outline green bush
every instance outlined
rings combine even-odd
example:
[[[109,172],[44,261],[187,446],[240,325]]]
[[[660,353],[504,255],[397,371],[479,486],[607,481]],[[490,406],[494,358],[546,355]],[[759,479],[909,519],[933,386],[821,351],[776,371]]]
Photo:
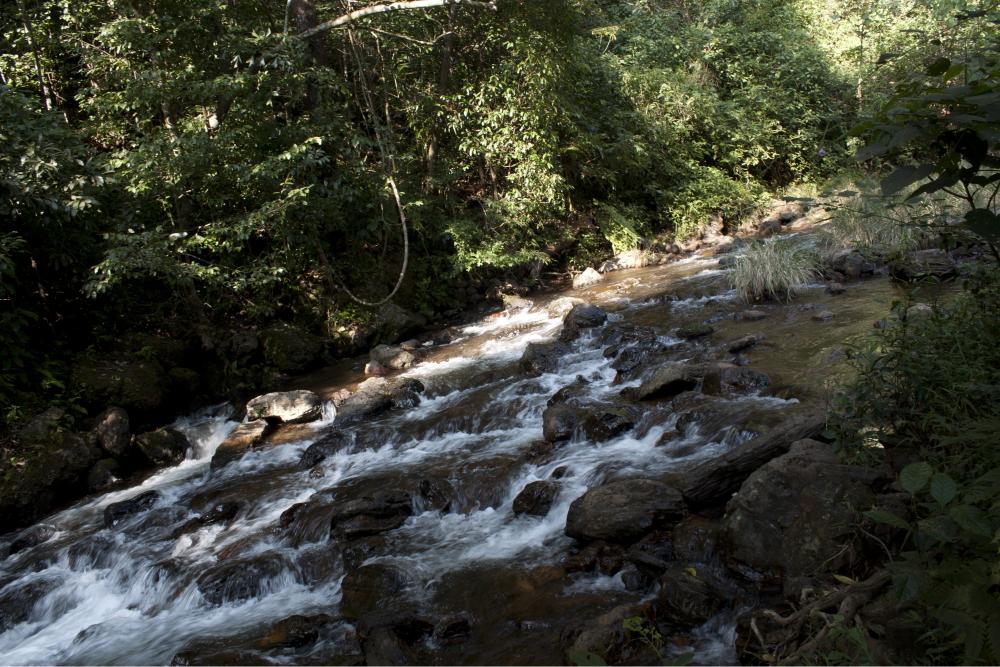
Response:
[[[752,245],[743,253],[736,256],[730,274],[730,281],[741,299],[748,302],[772,299],[781,300],[790,300],[800,288],[816,278],[819,273],[819,262],[817,254],[813,248],[796,238],[774,237]]]
[[[914,622],[925,628],[920,647],[931,664],[996,664],[1000,657],[1000,454],[997,437],[1000,432],[1000,293],[1000,273],[996,269],[973,278],[962,294],[929,310],[899,302],[887,327],[853,360],[857,374],[841,396],[832,424],[847,455],[870,457],[888,453],[893,460],[918,460],[902,469],[900,484],[912,497],[912,520],[877,510],[869,513],[869,518],[905,531],[905,544],[890,567],[900,602],[911,610]]]

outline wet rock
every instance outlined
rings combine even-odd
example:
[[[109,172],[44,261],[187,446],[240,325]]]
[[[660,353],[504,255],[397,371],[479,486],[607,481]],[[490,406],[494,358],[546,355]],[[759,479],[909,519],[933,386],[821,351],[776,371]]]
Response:
[[[557,403],[547,407],[543,413],[543,437],[548,442],[554,443],[569,440],[581,427],[586,416],[584,410],[577,406],[566,403]]]
[[[696,567],[680,564],[674,564],[660,578],[660,588],[655,605],[657,616],[676,626],[688,628],[701,625],[717,614],[724,604],[718,593],[699,575]]]
[[[594,269],[589,267],[573,278],[573,288],[578,289],[594,285],[604,280],[604,276]]]
[[[400,343],[399,347],[406,351],[415,351],[420,349],[421,345],[420,341],[416,339],[409,339]]]
[[[26,583],[17,583],[7,586],[0,594],[0,633],[5,632],[16,625],[31,619],[36,604],[60,585],[61,581],[56,578],[47,577],[42,579],[34,578]]]
[[[675,488],[653,480],[641,479],[627,479],[610,482],[590,490],[572,503],[569,510],[565,532],[568,536],[581,540],[603,540],[613,542],[631,542],[652,529],[679,520],[687,512],[681,493]]]
[[[546,312],[551,317],[563,317],[567,314],[577,305],[582,305],[586,303],[583,300],[575,297],[561,297],[554,300],[546,306]]]
[[[446,512],[450,509],[455,492],[454,488],[448,481],[440,479],[422,479],[418,486],[417,504],[419,511],[431,511]]]
[[[709,562],[716,555],[720,529],[719,521],[696,515],[689,515],[679,522],[674,528],[672,538],[674,556],[676,560],[697,563]]]
[[[263,651],[271,651],[288,648],[300,648],[314,644],[320,638],[320,632],[328,625],[334,621],[334,617],[324,614],[317,614],[308,616],[294,615],[281,620],[270,627],[256,643],[256,648]]]
[[[128,518],[148,510],[154,506],[162,495],[157,491],[147,491],[132,498],[108,505],[104,511],[104,525],[108,528],[115,528]]]
[[[12,556],[24,550],[32,548],[47,541],[53,537],[57,531],[55,527],[49,524],[38,524],[28,528],[17,535],[10,543],[8,547],[8,554]]]
[[[169,427],[148,432],[135,436],[135,444],[149,463],[155,466],[164,466],[175,465],[181,462],[185,457],[190,444],[184,434],[177,430]]]
[[[644,610],[641,606],[630,604],[617,607],[595,618],[586,619],[563,633],[560,643],[564,650],[564,664],[591,664],[634,665],[657,664],[661,661],[654,651],[639,641],[630,640],[626,635],[625,620],[629,618],[642,617]]]
[[[591,304],[576,304],[564,318],[560,339],[564,342],[568,342],[577,338],[582,330],[601,326],[607,321],[607,313],[599,307]]]
[[[669,566],[673,559],[673,538],[672,531],[666,530],[653,530],[644,535],[641,539],[630,547],[625,557],[639,569],[654,578],[658,578]]]
[[[376,627],[366,634],[362,643],[366,665],[411,665],[412,658],[406,648],[404,643],[390,627]]]
[[[772,210],[771,215],[777,218],[781,224],[786,225],[799,219],[805,215],[807,209],[802,203],[793,201],[783,204]]]
[[[442,646],[450,646],[463,643],[469,639],[472,631],[470,621],[464,617],[452,617],[441,621],[435,626],[433,637],[436,644]]]
[[[899,281],[912,282],[927,278],[944,279],[954,276],[956,272],[956,264],[946,251],[939,249],[926,249],[912,252],[890,263],[889,268],[890,276]]]
[[[335,534],[345,540],[351,540],[392,530],[402,525],[413,512],[413,502],[410,494],[403,491],[392,489],[383,489],[335,505],[331,520],[331,526]]]
[[[412,367],[417,361],[417,357],[413,352],[405,350],[401,347],[382,344],[377,346],[370,351],[370,359],[385,368],[395,370],[403,370]]]
[[[867,260],[861,253],[853,249],[845,249],[834,254],[829,263],[831,270],[841,274],[848,279],[855,279],[859,278],[863,275],[874,273],[875,269],[875,265]]]
[[[744,395],[759,391],[770,385],[770,377],[765,373],[747,368],[743,368],[725,364],[715,364],[708,368],[703,378],[702,390],[706,395],[727,396],[733,396]]]
[[[683,392],[691,390],[697,386],[698,378],[690,366],[679,363],[670,363],[659,368],[646,380],[640,386],[626,389],[621,393],[624,397],[636,400],[670,399]]]
[[[368,376],[382,377],[388,375],[388,370],[376,361],[370,360],[364,365],[363,373]]]
[[[65,415],[65,411],[57,407],[51,407],[33,418],[18,433],[18,439],[23,442],[35,444],[36,443],[45,444],[55,437],[61,429],[59,422]]]
[[[171,660],[171,665],[184,667],[205,666],[213,666],[220,667],[248,665],[269,665],[278,664],[268,659],[255,651],[247,649],[228,649],[224,647],[214,651],[210,648],[196,647],[198,648],[186,648],[175,654]]]
[[[632,429],[641,417],[641,412],[638,408],[631,406],[587,406],[585,410],[586,416],[583,422],[583,430],[588,440],[595,442],[604,442]]]
[[[798,440],[787,453],[772,460],[749,476],[729,503],[723,523],[722,545],[730,561],[773,576],[805,576],[827,571],[837,572],[850,561],[858,544],[857,529],[860,509],[871,507],[875,498],[870,486],[880,476],[877,471],[864,467],[840,464],[831,446],[814,440]]]
[[[621,545],[599,541],[588,543],[578,551],[566,557],[563,564],[566,573],[583,572],[598,572],[610,576],[615,574],[621,570],[625,561],[625,551]]]
[[[738,315],[738,319],[746,321],[758,321],[764,319],[768,316],[767,312],[760,310],[752,309],[743,311]]]
[[[349,449],[354,443],[353,437],[349,434],[342,431],[332,431],[311,445],[304,451],[300,461],[300,467],[307,469],[312,468],[329,457]]]
[[[375,535],[353,541],[344,548],[343,557],[345,569],[349,570],[353,570],[362,566],[364,562],[370,558],[382,555],[387,552],[388,546],[383,536],[379,535]]]
[[[736,354],[747,350],[755,346],[760,342],[761,338],[753,334],[749,334],[730,343],[727,349],[729,353]]]
[[[342,428],[359,423],[392,410],[412,407],[420,403],[419,394],[425,390],[421,381],[411,378],[370,378],[359,385],[358,390],[346,398],[338,405],[337,424]]]
[[[272,553],[265,553],[253,557],[225,562],[209,569],[199,576],[196,582],[199,591],[209,603],[218,605],[226,602],[239,601],[259,597],[266,592],[270,591],[279,579],[286,574],[288,563],[279,555]]]
[[[87,486],[89,491],[97,493],[104,492],[118,484],[121,480],[121,467],[115,459],[107,458],[98,461],[89,471],[87,477]]]
[[[933,316],[934,310],[931,305],[924,303],[916,303],[906,309],[905,314],[905,319],[909,322],[921,322]]]
[[[557,480],[562,479],[571,473],[570,467],[564,465],[563,466],[559,466],[552,470],[549,478]]]
[[[550,462],[552,454],[556,448],[555,443],[544,440],[539,440],[531,443],[524,455],[524,460],[529,463],[538,465]]]
[[[261,444],[267,436],[275,428],[269,422],[263,419],[259,419],[254,421],[246,422],[239,424],[216,449],[211,462],[211,470],[218,470],[227,464],[240,458],[249,450]]]
[[[349,571],[342,582],[341,612],[346,618],[355,620],[373,612],[395,607],[399,602],[398,598],[413,582],[400,568],[384,563],[374,563]]]
[[[832,295],[838,295],[842,294],[846,292],[846,287],[842,284],[838,282],[831,282],[827,284],[825,291]]]
[[[274,392],[255,397],[248,402],[246,407],[247,415],[247,421],[264,420],[273,423],[309,423],[322,417],[322,399],[313,392],[305,390],[296,390],[284,392]]]
[[[633,566],[630,566],[622,572],[622,582],[626,589],[631,592],[645,592],[651,587],[656,580],[645,572]]]
[[[766,432],[715,458],[699,461],[663,476],[664,481],[680,489],[688,506],[693,509],[717,506],[727,501],[749,475],[769,461],[785,453],[794,441],[819,435],[825,429],[826,415],[822,409],[815,408],[795,411]]]
[[[823,310],[819,312],[812,315],[812,320],[819,322],[825,322],[834,319],[834,312],[827,310]]]
[[[100,447],[114,458],[123,456],[131,443],[130,426],[128,414],[124,409],[116,407],[110,407],[97,417],[93,429]]]
[[[556,370],[560,362],[570,351],[568,346],[558,341],[549,342],[529,343],[526,347],[519,364],[521,371],[530,376],[535,377]]]
[[[121,406],[133,416],[140,415],[150,416],[163,407],[168,391],[168,378],[163,368],[157,362],[107,359],[83,359],[76,364],[71,373],[74,386],[80,390],[84,403],[93,407],[112,405]]]
[[[676,331],[677,336],[686,340],[690,340],[703,337],[712,334],[715,330],[713,326],[709,324],[702,323],[680,328]]]
[[[745,367],[750,365],[751,363],[750,359],[746,355],[740,354],[736,354],[731,361],[732,364],[739,367]]]
[[[559,492],[559,484],[549,481],[535,481],[526,485],[513,501],[513,510],[516,515],[526,514],[534,516],[546,516]]]
[[[265,361],[271,366],[283,373],[296,373],[304,371],[320,361],[323,350],[323,343],[322,339],[294,326],[284,323],[279,323],[264,330],[261,334],[260,338],[263,344]]]
[[[100,532],[74,543],[68,548],[67,555],[70,567],[75,570],[95,569],[109,567],[118,555],[118,549],[119,545],[115,538],[106,533]]]

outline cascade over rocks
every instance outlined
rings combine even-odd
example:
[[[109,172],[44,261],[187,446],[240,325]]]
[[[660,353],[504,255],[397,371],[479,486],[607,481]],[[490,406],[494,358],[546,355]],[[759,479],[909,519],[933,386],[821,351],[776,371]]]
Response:
[[[322,399],[313,392],[304,390],[282,392],[274,392],[255,397],[248,402],[246,407],[247,415],[247,421],[265,420],[273,424],[288,423],[307,423],[319,419],[322,415]]]
[[[160,499],[161,495],[158,491],[148,491],[126,500],[110,504],[104,509],[104,523],[107,528],[115,528],[126,519],[137,514],[147,511]]]
[[[582,330],[602,326],[607,320],[607,313],[599,307],[591,304],[576,304],[564,317],[562,330],[559,339],[564,342],[569,342],[577,338]]]
[[[270,552],[251,557],[225,562],[211,568],[202,574],[197,580],[197,587],[207,601],[215,605],[258,597],[272,586],[287,571],[289,564],[281,555]]]
[[[336,423],[341,429],[356,424],[394,409],[413,407],[420,402],[419,394],[425,390],[421,381],[411,378],[395,378],[389,379],[376,377],[363,381],[356,391],[338,404]]]
[[[354,439],[351,434],[340,430],[336,430],[326,434],[320,439],[306,448],[300,460],[300,467],[307,469],[313,467],[331,456],[347,449],[354,444]]]
[[[813,440],[804,439],[794,442],[787,453],[775,458],[751,474],[728,504],[722,528],[722,547],[730,561],[771,576],[797,577],[838,571],[857,556],[859,512],[874,505],[875,497],[871,487],[881,473],[871,468],[840,464],[832,446]]]
[[[265,419],[258,419],[254,421],[240,423],[218,447],[213,455],[211,462],[211,470],[217,470],[231,462],[239,459],[249,450],[263,443],[267,435],[273,431],[275,427]]]
[[[658,481],[646,479],[625,479],[606,483],[588,491],[572,503],[569,510],[565,532],[567,536],[580,540],[601,540],[626,543],[636,540],[651,529],[675,522],[685,515],[686,507],[682,494],[673,487]]]

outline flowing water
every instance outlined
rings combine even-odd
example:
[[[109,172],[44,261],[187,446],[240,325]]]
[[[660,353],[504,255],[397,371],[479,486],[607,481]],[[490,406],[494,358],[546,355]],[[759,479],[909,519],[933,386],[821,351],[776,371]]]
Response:
[[[616,477],[651,477],[739,445],[750,434],[734,435],[727,425],[688,423],[678,437],[666,438],[677,420],[664,405],[643,404],[643,416],[632,430],[599,444],[578,437],[544,457],[526,455],[541,438],[543,410],[555,392],[578,381],[589,400],[611,400],[639,380],[619,384],[604,352],[607,331],[630,325],[653,327],[668,359],[731,359],[725,344],[748,333],[765,334],[766,341],[746,353],[754,368],[772,374],[774,392],[729,400],[745,413],[779,412],[820,397],[844,342],[867,331],[896,295],[885,279],[873,279],[833,298],[814,285],[791,305],[767,305],[768,319],[750,322],[734,316],[742,310],[715,259],[698,257],[668,266],[617,272],[596,287],[572,293],[609,309],[609,324],[578,337],[553,372],[529,378],[517,366],[526,344],[556,337],[562,323],[539,302],[531,309],[466,326],[453,343],[429,347],[424,361],[407,373],[427,387],[418,406],[382,416],[348,430],[355,443],[308,471],[297,465],[304,450],[337,423],[332,413],[302,431],[296,441],[252,451],[239,461],[213,473],[208,466],[215,448],[236,425],[225,408],[210,409],[176,422],[194,444],[185,461],[131,488],[93,497],[49,518],[51,537],[0,562],[0,600],[27,600],[30,612],[0,626],[0,664],[165,664],[183,649],[210,654],[232,644],[233,638],[257,636],[273,623],[294,614],[338,614],[345,563],[322,506],[364,490],[398,489],[414,493],[414,514],[399,527],[367,542],[366,562],[399,566],[411,579],[391,607],[433,619],[461,617],[470,622],[469,638],[456,644],[425,642],[423,659],[446,663],[563,663],[561,634],[622,604],[650,598],[655,590],[629,592],[620,573],[567,572],[561,567],[577,547],[563,532],[570,503],[590,487]],[[329,664],[357,651],[350,624],[335,621],[306,648],[274,648],[239,660]],[[734,662],[732,613],[719,617],[684,639],[702,663]],[[513,514],[512,501],[527,483],[558,477],[559,493],[545,517]],[[206,597],[197,582],[227,566],[234,575],[253,573],[250,593]],[[104,527],[103,510],[109,505],[152,490],[161,492],[153,506],[112,528]],[[446,485],[451,502],[447,510],[427,508],[414,491],[423,479]],[[191,519],[224,502],[239,503],[231,521],[192,527]],[[676,328],[695,322],[713,322],[716,334],[692,342],[676,338]],[[826,307],[836,313],[832,322],[814,322],[810,315]],[[305,509],[288,522],[281,515],[301,502]]]

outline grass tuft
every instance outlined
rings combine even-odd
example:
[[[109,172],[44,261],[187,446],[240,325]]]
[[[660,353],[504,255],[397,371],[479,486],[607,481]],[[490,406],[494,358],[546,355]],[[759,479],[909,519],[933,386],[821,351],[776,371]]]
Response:
[[[731,282],[741,300],[749,302],[768,300],[790,300],[802,287],[819,277],[819,258],[814,248],[796,238],[775,237],[751,245],[745,252],[735,258],[730,275]]]

